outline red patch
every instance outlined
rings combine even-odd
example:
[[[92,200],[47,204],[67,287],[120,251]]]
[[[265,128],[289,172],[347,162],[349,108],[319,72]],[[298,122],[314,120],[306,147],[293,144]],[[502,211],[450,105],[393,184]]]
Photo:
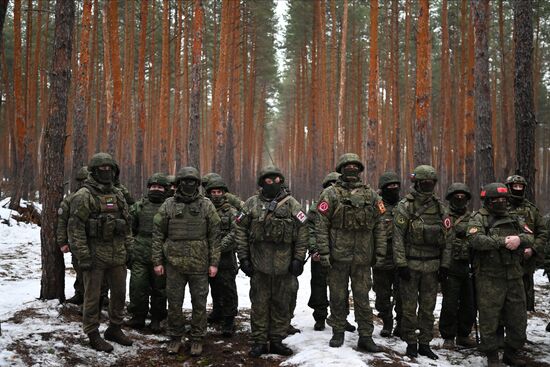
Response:
[[[486,195],[486,191],[484,190],[483,190],[482,189],[480,197],[481,196],[483,199]]]
[[[444,226],[447,230],[451,228],[452,227],[452,223],[450,217],[449,219],[448,217],[444,219],[443,224]]]
[[[497,190],[498,193],[508,193],[508,189],[504,187],[498,187]]]
[[[386,211],[386,209],[382,201],[379,201],[377,205],[380,212],[380,214],[384,214]]]
[[[318,204],[317,209],[321,214],[325,214],[327,213],[329,209],[329,205],[328,202],[324,201],[323,201]]]
[[[531,234],[533,234],[533,231],[529,228],[527,224],[525,224],[524,227],[525,232]]]

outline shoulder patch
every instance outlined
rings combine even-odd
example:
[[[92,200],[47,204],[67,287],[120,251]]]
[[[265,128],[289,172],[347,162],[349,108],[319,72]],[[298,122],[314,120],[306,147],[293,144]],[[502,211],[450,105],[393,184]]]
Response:
[[[239,212],[235,220],[238,224],[239,223],[246,217],[246,215],[243,211]]]
[[[399,214],[396,219],[396,220],[398,224],[403,225],[405,222],[406,221],[404,216],[400,214]]]
[[[323,200],[324,201],[319,202],[318,206],[317,204],[317,209],[319,212],[320,213],[324,215],[328,212],[329,208],[329,204],[328,202]]]
[[[307,217],[305,213],[301,210],[294,216],[302,223],[304,223],[307,219]]]
[[[477,227],[473,227],[471,228],[470,228],[468,232],[470,233],[468,234],[473,234],[477,233],[479,229]]]
[[[380,214],[384,214],[386,211],[386,209],[382,200],[379,200],[377,204],[377,206],[380,212]]]
[[[63,215],[64,212],[62,207],[61,206],[58,210],[57,214],[60,216]]]
[[[445,227],[448,231],[452,226],[452,222],[450,218],[451,217],[446,217],[443,221],[444,228]]]
[[[529,228],[527,224],[524,224],[523,228],[526,233],[533,234],[533,231]]]

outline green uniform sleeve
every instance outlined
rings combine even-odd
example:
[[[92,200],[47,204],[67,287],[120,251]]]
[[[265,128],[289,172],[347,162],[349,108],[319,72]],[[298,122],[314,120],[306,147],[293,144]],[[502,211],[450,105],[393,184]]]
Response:
[[[63,199],[58,210],[58,220],[56,230],[56,241],[58,246],[61,247],[69,243],[68,240],[67,229],[69,216],[70,214],[70,208],[67,198]]]
[[[456,234],[453,226],[452,228],[447,229],[445,235],[445,243],[441,255],[441,261],[440,266],[448,269],[451,265],[452,259],[452,250],[454,241],[456,237]],[[448,210],[444,207],[444,218],[450,218]]]
[[[393,227],[393,233],[392,237],[393,245],[393,252],[394,262],[397,267],[404,267],[408,266],[406,254],[406,248],[405,244],[407,233],[409,220],[410,220],[409,216],[405,208],[405,202],[400,202],[394,210]]]
[[[152,246],[152,262],[154,266],[163,265],[165,261],[163,250],[163,246],[168,234],[168,218],[167,207],[166,202],[161,205],[158,211],[155,215],[153,221]]]
[[[301,205],[295,200],[292,200],[294,208],[293,208],[292,212],[294,216],[295,222],[297,226],[296,234],[296,238],[294,242],[294,251],[293,258],[303,262],[305,258],[308,247],[309,236],[309,232],[308,228],[306,224],[305,214],[303,214]],[[301,222],[298,218],[297,213],[299,213],[304,216],[305,221]]]
[[[242,262],[242,260],[246,259],[250,260],[249,229],[250,231],[251,217],[251,213],[250,209],[252,197],[245,202],[241,212],[237,215],[235,233],[235,237],[237,249],[238,257],[239,261]]]
[[[535,238],[534,240],[533,249],[535,252],[537,257],[540,261],[544,261],[545,248],[549,238],[549,234],[548,229],[544,220],[539,211],[536,207],[533,207],[534,211],[535,223],[535,228],[533,229]]]
[[[134,236],[137,235],[139,227],[139,208],[140,202],[138,201],[130,206],[129,211],[129,216],[131,220],[131,223],[132,233]]]
[[[319,251],[316,241],[316,232],[315,223],[317,219],[316,203],[313,202],[308,212],[306,225],[308,229],[308,236],[309,234],[308,243],[308,249],[311,254],[315,253]]]
[[[69,236],[69,241],[72,251],[80,262],[92,263],[92,252],[88,245],[86,230],[86,223],[87,223],[91,213],[90,204],[90,197],[87,191],[80,190],[76,193],[71,202],[70,207],[70,213],[67,227]]]
[[[375,250],[376,262],[380,264],[384,262],[386,256],[387,246],[387,239],[385,230],[382,218],[385,211],[381,197],[373,191],[375,197],[374,206],[375,220],[375,224],[373,230],[373,234]]]
[[[467,238],[471,245],[474,250],[479,251],[489,251],[498,249],[501,247],[505,246],[504,237],[500,236],[490,236],[485,233],[485,227],[483,221],[483,216],[480,214],[475,214],[470,220],[468,224]]]
[[[321,255],[326,255],[330,253],[330,244],[329,240],[330,236],[330,219],[334,213],[336,201],[331,194],[331,186],[322,192],[317,207],[317,212],[318,214],[315,222],[317,246]]]
[[[220,259],[220,236],[220,226],[221,220],[214,206],[210,201],[206,201],[207,203],[208,217],[208,236],[209,258],[209,262],[210,266],[218,266]]]

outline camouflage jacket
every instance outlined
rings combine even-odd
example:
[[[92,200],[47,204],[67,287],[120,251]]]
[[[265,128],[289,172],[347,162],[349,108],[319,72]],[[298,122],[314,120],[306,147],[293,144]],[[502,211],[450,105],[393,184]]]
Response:
[[[272,203],[259,194],[251,197],[247,200],[237,218],[236,236],[239,260],[249,259],[255,270],[268,274],[279,275],[288,273],[292,259],[303,261],[308,245],[308,231],[305,225],[306,216],[303,212],[300,204],[290,195],[280,199],[275,210],[268,213],[268,206]]]
[[[119,182],[115,184],[115,187],[121,191],[124,197],[124,198],[129,206],[134,204],[135,202],[135,200],[129,191],[129,189],[124,185]]]
[[[244,203],[239,197],[229,192],[225,194],[225,197],[228,203],[239,211],[242,210]]]
[[[394,261],[397,267],[408,267],[413,270],[421,272],[435,272],[441,267],[449,268],[451,261],[451,252],[454,235],[452,228],[452,222],[448,214],[448,210],[435,195],[427,197],[413,190],[400,201],[394,210],[393,231],[393,249]]]
[[[131,221],[129,216],[127,204],[121,192],[113,186],[100,184],[91,177],[85,180],[83,187],[76,192],[71,202],[68,226],[69,241],[72,250],[80,263],[91,263],[98,267],[103,268],[125,264],[127,259],[127,248],[131,247],[132,241],[130,230]]]
[[[471,247],[467,237],[467,232],[469,220],[472,216],[472,213],[466,210],[463,214],[452,210],[450,212],[450,216],[452,220],[455,237],[452,242],[452,246],[451,255],[452,259],[450,269],[450,273],[461,276],[469,276],[469,264],[471,256]]]
[[[492,217],[485,208],[482,208],[473,214],[468,224],[467,237],[473,249],[474,255],[474,270],[476,275],[480,275],[505,279],[517,279],[523,276],[522,262],[524,249],[533,246],[534,240],[531,229],[519,218],[508,215],[498,218]],[[507,249],[505,243],[505,238],[511,235],[519,235],[521,242],[520,247],[513,251]]]
[[[235,220],[239,211],[226,200],[224,204],[216,208],[218,214],[221,220],[220,225],[221,236],[220,247],[221,256],[219,266],[220,269],[232,269],[236,271],[238,267],[236,259],[236,240],[235,238],[236,224]]]
[[[198,192],[191,202],[184,202],[180,194],[176,192],[175,196],[167,199],[161,206],[154,218],[152,254],[152,261],[154,266],[163,265],[167,262],[180,269],[183,273],[194,274],[207,273],[209,266],[218,266],[220,255],[219,241],[220,237],[220,219],[213,204]]]
[[[152,235],[154,222],[153,221],[156,214],[162,203],[152,203],[146,196],[132,205],[129,211],[132,222],[132,232],[134,239],[133,244],[130,250],[132,255],[133,260],[145,264],[151,264]]]
[[[67,230],[70,213],[70,205],[76,193],[72,193],[65,196],[65,197],[61,202],[59,206],[58,213],[58,219],[56,231],[56,241],[58,246],[61,247],[68,244],[68,235]]]
[[[343,262],[369,266],[373,265],[378,261],[383,262],[386,254],[386,238],[382,216],[385,212],[385,208],[381,199],[376,192],[367,185],[362,183],[348,184],[339,179],[335,184],[326,188],[321,194],[317,208],[318,213],[316,225],[316,239],[320,254],[330,254],[331,262]]]
[[[384,203],[385,211],[382,215],[381,221],[382,221],[386,235],[386,254],[383,261],[377,262],[376,267],[380,269],[390,270],[395,268],[395,265],[393,257],[393,240],[392,242],[393,234],[393,212],[396,204],[391,204],[383,200]]]

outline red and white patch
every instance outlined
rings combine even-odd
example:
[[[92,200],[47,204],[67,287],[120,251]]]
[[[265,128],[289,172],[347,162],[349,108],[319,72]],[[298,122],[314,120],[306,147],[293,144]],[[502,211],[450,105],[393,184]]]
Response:
[[[328,202],[324,201],[323,201],[319,203],[317,207],[318,212],[322,214],[326,214],[327,213],[329,209],[329,205]]]
[[[505,187],[498,187],[497,190],[498,193],[508,193],[508,189]]]
[[[379,210],[380,214],[384,214],[386,211],[386,209],[384,205],[383,201],[378,201],[377,205]]]
[[[451,228],[452,227],[452,223],[450,218],[448,217],[444,219],[443,224],[444,226],[447,230]]]
[[[526,233],[533,234],[533,231],[529,228],[527,224],[525,224],[524,227],[523,227]]]
[[[303,211],[299,211],[295,216],[301,223],[304,223],[307,219],[307,217]]]
[[[246,215],[242,212],[240,212],[236,218],[235,221],[238,223],[240,223],[245,216]]]

